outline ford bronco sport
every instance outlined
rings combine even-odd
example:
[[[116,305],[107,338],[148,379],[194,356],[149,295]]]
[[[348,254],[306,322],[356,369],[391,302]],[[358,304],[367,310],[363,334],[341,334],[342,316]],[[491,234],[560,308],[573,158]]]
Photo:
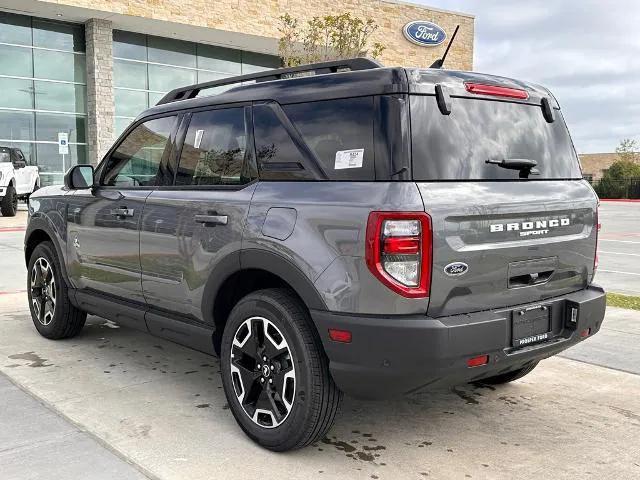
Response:
[[[579,163],[558,104],[547,89],[524,82],[482,74],[434,69],[385,68],[368,59],[355,59],[258,73],[176,89],[138,117],[117,140],[96,169],[80,164],[66,173],[64,186],[43,188],[32,196],[25,242],[29,303],[35,326],[44,337],[58,340],[79,334],[88,312],[219,357],[223,384],[232,414],[248,436],[266,448],[279,451],[305,446],[324,435],[331,426],[343,393],[370,398],[413,392],[433,386],[471,382],[506,383],[526,375],[541,361],[598,332],[604,317],[605,293],[592,283],[596,269],[597,196],[581,175]]]

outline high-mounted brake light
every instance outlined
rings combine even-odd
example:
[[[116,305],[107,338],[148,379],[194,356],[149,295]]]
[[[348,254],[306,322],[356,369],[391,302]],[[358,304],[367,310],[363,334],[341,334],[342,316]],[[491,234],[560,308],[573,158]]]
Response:
[[[519,99],[528,99],[529,95],[527,91],[519,89],[485,84],[467,82],[465,85],[466,90],[471,93],[484,95],[497,96]]]
[[[432,255],[432,239],[431,220],[428,214],[421,212],[371,212],[368,219],[366,238],[366,259],[368,267],[374,276],[389,288],[403,296],[411,298],[425,297],[429,295],[431,277]]]

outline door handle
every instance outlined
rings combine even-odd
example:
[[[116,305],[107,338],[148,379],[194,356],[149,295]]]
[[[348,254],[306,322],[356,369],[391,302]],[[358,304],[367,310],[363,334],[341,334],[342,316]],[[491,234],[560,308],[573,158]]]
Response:
[[[134,209],[130,209],[126,207],[122,207],[111,210],[111,214],[114,216],[119,217],[133,217],[134,215]]]
[[[228,221],[228,215],[195,215],[195,222],[200,223],[204,225],[227,225]]]

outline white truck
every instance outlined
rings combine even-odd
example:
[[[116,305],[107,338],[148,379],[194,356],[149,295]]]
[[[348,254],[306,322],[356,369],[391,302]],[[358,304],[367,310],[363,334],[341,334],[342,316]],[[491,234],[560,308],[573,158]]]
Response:
[[[37,166],[28,166],[26,159],[23,153],[20,149],[16,148],[0,146],[0,211],[3,216],[16,216],[18,205],[18,199],[27,199],[36,190],[40,187],[39,171]]]

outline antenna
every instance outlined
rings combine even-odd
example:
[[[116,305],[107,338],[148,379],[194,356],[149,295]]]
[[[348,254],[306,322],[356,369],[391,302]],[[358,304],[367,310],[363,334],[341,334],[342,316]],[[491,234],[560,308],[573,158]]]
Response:
[[[434,68],[441,69],[447,56],[450,48],[457,34],[459,29],[459,25],[457,25],[451,38],[442,57],[434,62],[430,67],[430,68]]]

